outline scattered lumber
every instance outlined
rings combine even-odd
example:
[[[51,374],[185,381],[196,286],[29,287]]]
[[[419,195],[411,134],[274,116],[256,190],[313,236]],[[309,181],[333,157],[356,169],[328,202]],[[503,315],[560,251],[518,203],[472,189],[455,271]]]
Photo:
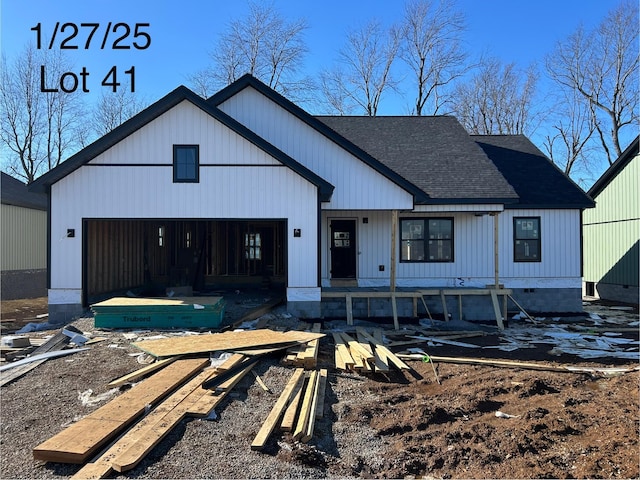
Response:
[[[362,328],[358,326],[357,333],[374,346],[375,351],[392,363],[399,369],[411,369],[411,368],[380,342],[378,339],[371,335]]]
[[[623,367],[619,368],[578,367],[572,366],[553,365],[538,363],[524,362],[463,357],[447,357],[428,355],[429,359],[433,362],[465,364],[512,368],[531,369],[536,370],[558,372],[587,373],[598,373],[606,375],[612,375],[626,373],[640,369],[640,367],[630,368]],[[425,356],[418,354],[398,354],[399,357],[409,360],[423,360]]]
[[[304,370],[301,368],[295,370],[292,376],[256,436],[251,445],[251,450],[262,450],[266,444],[268,438],[276,427],[285,409],[292,397],[296,388],[296,385],[303,380],[304,374]]]
[[[33,351],[31,356],[39,355],[55,351],[63,350],[70,342],[70,337],[63,333],[61,328],[61,330]],[[28,364],[19,366],[12,368],[11,372],[4,374],[0,377],[0,386],[3,386],[27,373],[41,364],[45,362],[48,358],[42,358]],[[68,325],[63,329],[76,333],[81,334],[82,332],[72,325]]]
[[[129,430],[94,461],[86,465],[72,477],[77,479],[96,478],[105,478],[115,470],[119,472],[127,471],[133,468],[187,415],[193,415],[194,411],[207,415],[227,394],[230,390],[249,370],[249,367],[224,383],[227,388],[222,392],[213,393],[201,387],[204,380],[229,370],[241,363],[244,358],[242,355],[233,355],[220,366],[215,369],[207,369],[198,374],[177,390],[133,427]],[[205,408],[201,407],[206,404]]]
[[[260,330],[234,331],[195,336],[170,338],[144,341],[132,343],[138,348],[156,357],[167,357],[179,355],[206,353],[213,351],[234,351],[246,348],[265,348],[288,343],[306,343],[324,336],[324,334],[297,331],[277,332],[267,329]]]
[[[307,435],[307,431],[310,419],[313,415],[315,421],[315,396],[317,393],[317,384],[318,372],[314,370],[310,374],[305,390],[303,401],[293,435],[293,440],[301,440]]]
[[[207,359],[182,359],[173,363],[85,417],[33,449],[34,460],[81,464],[85,462],[103,446],[124,430],[143,414],[149,404],[155,405],[209,363]]]
[[[111,387],[116,387],[131,382],[133,382],[141,378],[166,366],[181,357],[170,357],[166,359],[155,362],[131,373],[114,380],[107,385]]]
[[[293,430],[296,420],[298,414],[299,408],[304,392],[304,380],[297,384],[292,395],[292,399],[286,409],[283,418],[281,422],[280,429],[283,431],[289,432]]]
[[[328,369],[320,369],[319,379],[318,394],[316,413],[316,419],[322,418],[324,414],[324,403],[326,390],[326,386],[328,379]]]

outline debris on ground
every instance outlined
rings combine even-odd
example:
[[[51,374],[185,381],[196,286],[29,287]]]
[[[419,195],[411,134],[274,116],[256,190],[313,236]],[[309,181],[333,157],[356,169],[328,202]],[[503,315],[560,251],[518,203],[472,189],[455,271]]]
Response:
[[[637,311],[601,310],[593,317],[510,319],[503,332],[491,325],[437,321],[401,323],[399,331],[383,322],[333,320],[322,322],[318,337],[298,337],[298,346],[274,350],[270,340],[241,345],[242,353],[201,351],[220,332],[163,330],[130,331],[95,329],[91,317],[72,322],[90,348],[75,355],[76,362],[53,358],[2,388],[2,473],[9,478],[99,478],[106,475],[141,478],[423,478],[598,478],[635,478],[639,477],[638,354]],[[269,338],[273,335],[309,335],[313,327],[278,309],[243,324],[244,333],[228,330],[229,338]],[[196,346],[178,358],[155,349],[141,350],[137,345],[159,341],[174,345],[191,342]],[[317,341],[313,366],[297,366],[301,352]],[[184,362],[195,362],[173,383],[158,380]],[[303,373],[292,388],[286,388],[299,368]],[[25,333],[35,343],[43,338],[40,332]],[[152,363],[142,368],[138,361],[141,356]],[[246,314],[245,302],[236,306]],[[108,341],[89,343],[100,336]]]

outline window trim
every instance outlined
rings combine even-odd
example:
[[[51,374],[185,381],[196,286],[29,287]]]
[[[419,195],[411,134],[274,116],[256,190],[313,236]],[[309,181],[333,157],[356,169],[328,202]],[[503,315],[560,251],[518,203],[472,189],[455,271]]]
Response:
[[[398,227],[399,229],[399,243],[400,253],[399,257],[400,263],[455,263],[455,217],[446,217],[434,216],[432,217],[406,217],[400,218]],[[433,260],[429,259],[428,250],[428,240],[427,236],[429,231],[428,227],[431,220],[449,220],[451,223],[451,239],[441,239],[451,242],[451,259],[441,259]],[[418,240],[424,243],[425,260],[411,260],[403,259],[402,252],[403,241],[405,241],[402,236],[402,221],[421,220],[425,223],[426,229],[423,240]]]
[[[540,263],[542,260],[542,243],[541,220],[541,216],[523,216],[521,217],[513,217],[513,259],[514,263]],[[517,238],[517,229],[516,222],[519,220],[537,220],[538,224],[538,239],[527,239]],[[517,258],[516,242],[519,240],[534,241],[538,243],[538,258],[521,259]]]
[[[173,144],[173,183],[199,183],[199,169],[200,165],[199,158],[199,144]],[[177,155],[178,149],[185,149],[187,148],[195,150],[195,178],[184,179],[178,178],[177,171]]]

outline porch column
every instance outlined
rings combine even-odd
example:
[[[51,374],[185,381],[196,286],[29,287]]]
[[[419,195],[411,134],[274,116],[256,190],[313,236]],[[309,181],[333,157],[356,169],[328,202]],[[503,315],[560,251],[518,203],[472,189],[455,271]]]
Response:
[[[494,284],[496,289],[500,288],[499,287],[499,213],[493,213],[494,223]]]
[[[390,291],[395,293],[396,285],[396,237],[398,218],[398,210],[392,210],[391,231],[391,247],[390,282]]]

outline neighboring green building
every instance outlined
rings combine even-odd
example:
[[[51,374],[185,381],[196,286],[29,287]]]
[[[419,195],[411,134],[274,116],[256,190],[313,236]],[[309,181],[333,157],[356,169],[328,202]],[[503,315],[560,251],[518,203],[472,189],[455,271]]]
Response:
[[[1,171],[0,194],[1,198],[0,219],[0,237],[1,253],[0,257],[1,283],[0,297],[4,300],[41,297],[47,296],[47,215],[48,203],[46,195],[30,192],[25,184]]]
[[[584,259],[584,291],[585,295],[618,302],[638,304],[640,295],[639,284],[640,204],[639,181],[640,177],[639,146],[639,136],[629,146],[592,187],[587,193],[596,201],[596,208],[583,211]]]

